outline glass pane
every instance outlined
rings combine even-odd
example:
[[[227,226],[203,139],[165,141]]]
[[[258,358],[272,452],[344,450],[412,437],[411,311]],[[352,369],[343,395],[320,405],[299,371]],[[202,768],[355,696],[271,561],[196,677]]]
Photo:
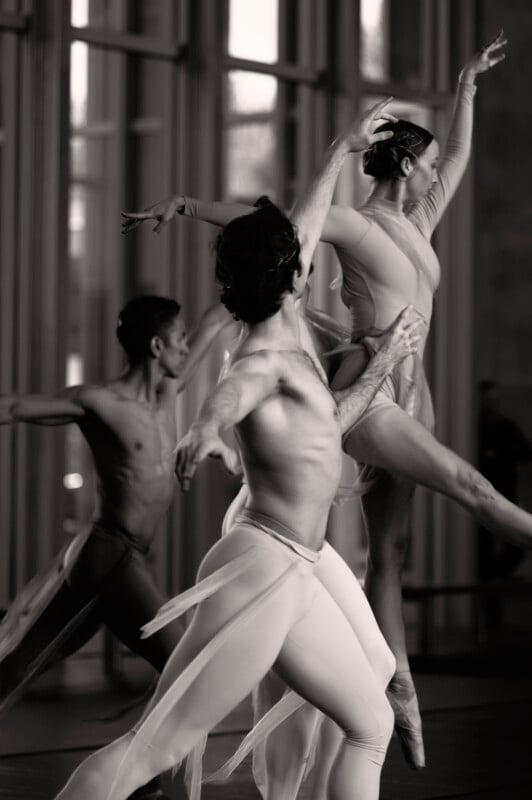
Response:
[[[388,15],[388,0],[360,0],[360,27],[361,49],[361,69],[363,77],[368,80],[379,81],[386,81],[389,77],[389,63],[387,27]]]
[[[121,0],[71,0],[71,25],[75,27],[100,27],[108,29],[118,30],[122,29],[121,10]]]
[[[168,72],[168,64],[160,60],[132,56],[128,58],[127,67],[128,84],[131,88],[130,94],[131,102],[129,113],[131,117],[143,117],[158,118],[160,124],[163,111],[162,105],[164,96],[163,92],[159,90],[163,85]]]
[[[422,0],[403,0],[399,3],[388,0],[360,0],[361,71],[364,78],[373,81],[392,81],[415,87],[421,85],[422,79],[421,45],[422,41]]]
[[[88,62],[88,45],[82,42],[74,42],[71,47],[70,101],[70,119],[73,126],[82,126],[86,124],[87,118]]]
[[[173,15],[174,9],[177,4],[172,0],[128,0],[128,31],[134,33],[142,34],[156,38],[169,39],[173,38]]]
[[[140,34],[162,39],[172,39],[174,28],[174,14],[177,10],[177,4],[170,0],[127,0],[127,4],[120,0],[71,0],[71,23],[73,27],[93,27]]]
[[[228,51],[230,55],[240,58],[268,63],[272,63],[278,60],[278,0],[230,0],[229,9],[229,30]]]
[[[262,194],[268,194],[273,200],[275,195],[275,156],[276,138],[273,122],[266,122],[232,126],[227,132],[226,183],[226,195],[234,199],[252,201]]]
[[[228,108],[230,113],[241,114],[266,113],[273,111],[276,105],[278,80],[272,76],[244,71],[231,71],[228,75]]]
[[[390,2],[390,73],[392,80],[411,86],[421,85],[421,52],[422,30],[421,22],[422,8],[421,0],[402,0],[401,4]]]

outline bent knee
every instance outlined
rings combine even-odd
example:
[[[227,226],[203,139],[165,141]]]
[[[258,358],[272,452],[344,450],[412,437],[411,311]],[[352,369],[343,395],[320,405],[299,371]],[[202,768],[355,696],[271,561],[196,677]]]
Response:
[[[386,697],[383,693],[378,705],[372,705],[373,719],[365,725],[359,723],[355,726],[344,728],[346,745],[366,751],[368,758],[377,765],[382,766],[394,728],[394,713]]]

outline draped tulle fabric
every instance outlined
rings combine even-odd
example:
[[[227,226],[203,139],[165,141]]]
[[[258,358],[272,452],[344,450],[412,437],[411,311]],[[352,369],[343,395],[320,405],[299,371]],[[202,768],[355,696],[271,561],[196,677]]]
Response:
[[[221,628],[177,677],[157,703],[134,730],[134,737],[121,761],[106,800],[114,800],[123,775],[141,758],[144,752],[154,746],[154,740],[162,725],[189,688],[219,651],[239,629],[251,623],[268,602],[297,571],[297,562],[293,561],[280,575],[261,591]],[[229,584],[258,558],[257,548],[250,549],[226,564],[198,583],[183,595],[178,596],[164,606],[151,623],[144,627],[144,632],[147,636],[182,615],[191,608],[213,596],[218,591]],[[204,746],[203,736],[194,746],[187,759],[188,790],[191,798],[199,799],[201,780],[201,756]]]
[[[0,665],[17,647],[43,612],[51,603],[66,579],[69,567],[74,563],[92,530],[88,529],[80,534],[70,543],[63,548],[49,568],[36,575],[20,592],[14,600],[0,625]],[[70,635],[83,621],[94,606],[94,602],[88,602],[71,620],[69,625],[65,628],[43,649],[32,663],[27,665],[25,672],[17,683],[3,699],[0,705],[0,712],[7,710],[16,702],[32,680],[45,669]]]

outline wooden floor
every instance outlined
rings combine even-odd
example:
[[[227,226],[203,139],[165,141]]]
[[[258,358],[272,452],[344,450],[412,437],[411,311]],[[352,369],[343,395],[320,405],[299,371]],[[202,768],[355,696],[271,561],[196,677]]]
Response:
[[[532,675],[486,677],[421,674],[416,678],[423,709],[428,766],[423,773],[414,773],[405,766],[396,740],[392,742],[383,774],[381,798],[388,800],[532,800]],[[60,684],[44,681],[32,694],[0,720],[0,800],[51,800],[76,765],[92,750],[125,731],[138,715],[138,710],[131,711],[123,718],[104,723],[98,718],[114,713],[132,698],[132,687],[111,690],[94,665],[90,680],[67,681]],[[250,711],[247,702],[223,722],[210,739],[206,758],[208,771],[222,761],[235,747],[249,723]],[[259,796],[252,782],[248,762],[237,771],[230,785],[205,786],[202,800],[258,800]],[[183,795],[179,780],[174,784],[165,781],[170,798],[182,800]]]

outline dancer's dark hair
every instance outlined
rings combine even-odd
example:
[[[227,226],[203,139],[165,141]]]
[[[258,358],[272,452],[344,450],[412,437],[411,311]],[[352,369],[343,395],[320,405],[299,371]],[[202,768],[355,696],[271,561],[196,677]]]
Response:
[[[180,305],[173,299],[152,295],[141,295],[128,302],[120,311],[116,330],[117,338],[124,349],[130,363],[135,363],[150,354],[150,344],[153,337],[163,335],[172,324],[180,312]]]
[[[376,132],[392,130],[394,134],[391,138],[375,143],[364,152],[363,159],[364,172],[378,179],[394,179],[402,176],[401,165],[402,160],[406,157],[416,160],[427,148],[433,140],[433,135],[421,126],[407,120],[399,120],[395,122],[387,122],[377,128]]]
[[[299,261],[300,247],[295,227],[284,213],[264,195],[256,202],[257,210],[251,213],[232,220],[219,235],[215,243],[216,265],[216,278],[221,287],[221,301],[235,318],[252,324],[260,322],[270,317],[280,309],[284,296],[293,291],[294,273],[300,274],[301,269]]]

